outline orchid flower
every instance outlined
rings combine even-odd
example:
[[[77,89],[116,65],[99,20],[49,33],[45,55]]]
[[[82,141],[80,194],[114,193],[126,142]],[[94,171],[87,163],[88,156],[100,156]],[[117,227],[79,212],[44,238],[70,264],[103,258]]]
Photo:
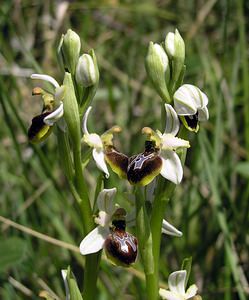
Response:
[[[87,127],[87,123],[88,117],[92,107],[90,106],[86,111],[83,118],[82,129],[84,134],[83,137],[83,141],[89,146],[93,148],[92,154],[98,168],[105,173],[105,175],[108,179],[109,173],[106,162],[109,164],[113,171],[121,177],[126,177],[126,172],[128,161],[128,157],[116,150],[114,146],[112,141],[114,133],[119,133],[122,129],[118,126],[114,126],[102,134],[101,136],[95,133],[89,133]]]
[[[145,143],[145,151],[138,155],[131,157],[129,160],[127,175],[128,180],[133,184],[148,185],[159,173],[165,178],[176,184],[181,182],[183,175],[183,168],[179,157],[175,151],[181,148],[186,148],[190,147],[189,142],[185,140],[175,137],[179,130],[180,125],[178,117],[175,111],[171,105],[165,103],[166,115],[166,125],[164,133],[161,133],[158,129],[155,133],[150,127],[144,127],[142,132],[148,136],[148,139]]]
[[[53,126],[56,122],[62,118],[64,111],[63,107],[64,87],[59,85],[57,81],[52,77],[48,75],[40,74],[32,74],[31,77],[33,79],[38,79],[49,82],[54,88],[54,93],[52,94],[38,87],[33,89],[33,95],[42,95],[44,106],[41,114],[36,116],[32,119],[32,123],[28,131],[28,136],[30,141],[34,143],[40,142],[47,138],[50,134]]]
[[[185,84],[178,88],[173,97],[174,99],[174,108],[179,116],[180,116],[183,123],[186,128],[192,131],[197,132],[199,128],[198,121],[202,122],[203,121],[207,121],[209,117],[209,114],[207,106],[208,104],[208,97],[197,87],[193,85],[189,84]]]
[[[109,228],[111,224],[112,217],[117,207],[115,207],[113,199],[116,193],[116,187],[111,189],[103,189],[99,194],[97,200],[97,206],[99,210],[98,216],[95,219],[95,223],[99,225],[94,229],[84,238],[80,244],[80,254],[85,255],[92,253],[98,252],[103,248],[105,240],[110,232]]]
[[[135,261],[137,254],[137,239],[129,233],[125,231],[126,224],[125,217],[126,213],[125,210],[114,205],[113,199],[116,193],[116,187],[111,189],[105,189],[101,191],[97,199],[97,204],[99,211],[98,215],[95,219],[95,223],[99,225],[94,229],[84,238],[80,244],[80,253],[84,255],[95,253],[104,248],[108,258],[115,264],[127,267],[128,266]]]
[[[195,296],[197,292],[197,286],[194,284],[189,287],[185,293],[185,289],[186,283],[187,271],[185,270],[182,270],[171,273],[168,279],[168,282],[169,290],[167,290],[160,288],[159,293],[159,295],[163,298],[161,299],[172,300],[184,300],[189,299]]]

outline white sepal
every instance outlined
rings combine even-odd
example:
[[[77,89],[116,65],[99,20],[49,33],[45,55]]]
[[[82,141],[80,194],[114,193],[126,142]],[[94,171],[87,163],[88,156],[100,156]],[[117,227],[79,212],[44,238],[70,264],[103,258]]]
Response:
[[[180,123],[176,112],[173,107],[169,104],[165,104],[166,116],[166,122],[165,129],[164,133],[168,134],[172,134],[174,136],[178,133],[180,125]]]
[[[185,296],[186,294],[186,299],[189,299],[196,295],[197,293],[198,288],[197,287],[195,284],[191,285],[187,290]]]
[[[185,294],[185,282],[187,273],[186,270],[179,270],[181,271],[176,271],[170,274],[168,279],[168,283],[170,291],[177,293],[184,296]]]
[[[171,291],[160,288],[159,291],[159,295],[160,295],[162,299],[167,300],[185,300],[185,298],[177,293],[171,292]]]
[[[50,83],[56,88],[60,87],[59,86],[58,82],[52,77],[48,75],[44,74],[32,74],[31,77],[31,79],[36,79],[46,81]]]
[[[80,253],[83,255],[85,255],[98,252],[99,251],[103,248],[104,243],[109,233],[109,228],[99,226],[94,229],[81,241],[80,246]]]
[[[182,232],[177,229],[172,225],[164,219],[163,218],[162,229],[162,233],[173,236],[180,237],[182,236]]]
[[[183,175],[183,170],[180,159],[177,154],[173,151],[169,150],[163,150],[161,153],[161,157],[163,162],[162,167],[160,174],[165,178],[176,184],[178,184],[181,182]]]
[[[104,152],[101,150],[97,150],[99,149],[94,148],[92,152],[92,154],[98,168],[106,174],[106,178],[110,177],[109,176],[109,172],[105,161],[104,155]]]
[[[117,189],[115,188],[111,188],[113,189],[103,189],[99,194],[97,200],[97,204],[99,211],[103,211],[110,215],[111,215],[114,213],[115,209],[115,207],[113,199],[115,196]]]
[[[91,147],[94,148],[101,150],[103,149],[103,144],[101,139],[99,135],[95,133],[90,133],[92,134],[84,134],[83,139],[83,141]]]
[[[189,84],[184,84],[176,91],[173,97],[174,99],[174,107],[178,115],[192,115],[197,113],[198,110],[198,117],[199,119],[199,114],[202,114],[201,118],[204,118],[204,120],[208,120],[208,111],[206,106],[208,105],[208,97],[197,87],[193,85]]]
[[[59,107],[47,116],[43,119],[44,123],[50,126],[53,126],[55,122],[56,122],[63,116],[64,112],[63,106],[63,102],[60,102],[60,103]]]
[[[195,94],[195,90],[194,93],[192,88],[189,89],[187,86],[189,85],[183,85],[175,92],[173,97],[174,101],[174,108],[178,115],[193,115],[197,113],[197,106],[194,98]]]
[[[190,146],[189,141],[179,138],[176,137],[171,134],[163,134],[162,137],[161,142],[162,140],[162,149],[165,150],[174,150],[180,148],[189,148]]]
[[[207,121],[209,118],[209,112],[207,107],[206,106],[200,109],[198,109],[198,120],[202,122],[203,121]]]

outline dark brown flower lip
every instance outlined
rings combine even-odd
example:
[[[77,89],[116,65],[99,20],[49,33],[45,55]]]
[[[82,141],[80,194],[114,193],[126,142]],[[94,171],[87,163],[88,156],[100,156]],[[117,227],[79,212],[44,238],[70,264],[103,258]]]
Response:
[[[136,237],[125,231],[120,229],[116,229],[111,233],[110,233],[105,241],[104,248],[106,252],[108,257],[115,263],[118,265],[127,266],[128,266],[135,262],[137,255],[137,247],[138,243]]]
[[[44,118],[48,116],[50,113],[51,112],[46,112],[36,116],[32,119],[32,123],[28,131],[28,136],[29,140],[33,140],[41,130],[44,126],[48,126],[43,122]]]
[[[130,157],[127,172],[127,178],[130,183],[135,184],[139,183],[144,179],[145,179],[155,173],[156,174],[160,172],[162,165],[162,160],[157,151],[146,151],[140,154]]]

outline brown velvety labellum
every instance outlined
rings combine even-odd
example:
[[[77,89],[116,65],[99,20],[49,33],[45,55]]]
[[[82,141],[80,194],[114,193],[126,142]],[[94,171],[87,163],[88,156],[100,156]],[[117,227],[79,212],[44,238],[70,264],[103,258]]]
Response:
[[[121,229],[116,229],[110,234],[109,234],[105,242],[104,247],[104,248],[109,259],[111,259],[116,265],[127,266],[135,262],[137,255],[137,240],[134,236],[127,232]]]
[[[121,177],[126,178],[127,169],[128,163],[128,157],[124,154],[118,151],[113,147],[107,147],[109,148],[105,149],[105,158],[107,162],[115,173],[116,173]]]
[[[50,114],[50,112],[45,112],[47,113],[44,113],[35,117],[32,119],[32,123],[28,131],[28,136],[29,140],[33,140],[37,135],[43,128],[43,127],[47,125],[43,122],[44,118]]]
[[[142,182],[143,186],[147,183],[142,181],[146,181],[146,177],[149,180],[159,174],[162,166],[162,160],[158,154],[158,152],[152,151],[146,151],[142,153],[135,156],[132,156],[129,160],[127,175],[128,180],[133,184],[136,184]]]

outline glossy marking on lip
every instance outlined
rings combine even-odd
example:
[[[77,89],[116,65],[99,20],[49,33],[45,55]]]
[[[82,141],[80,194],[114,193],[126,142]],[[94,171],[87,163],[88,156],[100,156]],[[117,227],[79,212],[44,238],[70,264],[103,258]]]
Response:
[[[131,246],[133,251],[135,252],[137,249],[136,245],[134,241],[134,237],[126,233],[125,232],[123,236],[119,236],[117,235],[113,236],[114,240],[119,243],[121,251],[128,253],[129,252],[129,248],[128,245],[130,245]]]
[[[128,171],[132,166],[134,163],[134,169],[133,167],[134,171],[136,169],[140,169],[142,168],[144,163],[148,160],[154,156],[154,153],[149,153],[151,154],[146,155],[143,153],[135,157],[135,159],[131,161],[131,162],[128,167]]]

